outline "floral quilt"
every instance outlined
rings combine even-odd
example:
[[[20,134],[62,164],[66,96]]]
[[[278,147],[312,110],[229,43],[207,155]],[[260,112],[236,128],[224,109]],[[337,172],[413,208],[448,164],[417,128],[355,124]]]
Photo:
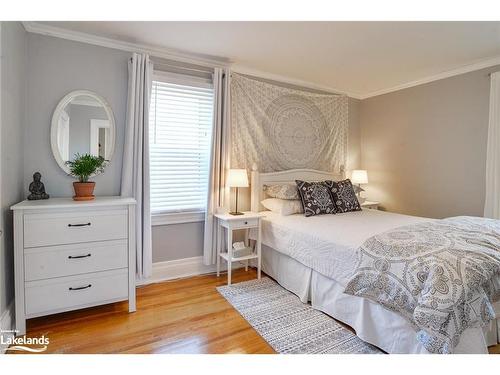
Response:
[[[357,266],[346,288],[345,293],[370,299],[399,314],[408,320],[415,328],[418,339],[430,353],[452,353],[459,342],[462,333],[469,327],[482,327],[495,317],[493,303],[500,299],[500,220],[472,217],[455,217],[446,219],[400,227],[371,237],[357,251],[358,262]]]

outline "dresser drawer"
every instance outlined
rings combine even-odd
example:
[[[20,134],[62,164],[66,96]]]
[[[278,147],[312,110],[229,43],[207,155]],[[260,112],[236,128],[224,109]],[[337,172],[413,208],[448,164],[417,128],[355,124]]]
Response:
[[[122,239],[127,238],[128,217],[127,210],[121,209],[114,210],[96,210],[85,212],[73,212],[34,214],[28,214],[24,215],[24,248],[85,242]]]
[[[91,242],[72,245],[64,245],[45,247],[29,248],[24,251],[25,280],[29,281],[80,274],[124,268],[128,266],[128,240],[117,240],[115,241]]]
[[[25,282],[25,303],[26,315],[31,317],[102,304],[128,298],[128,274],[127,269],[122,269],[113,271],[99,272],[90,274],[37,281]]]

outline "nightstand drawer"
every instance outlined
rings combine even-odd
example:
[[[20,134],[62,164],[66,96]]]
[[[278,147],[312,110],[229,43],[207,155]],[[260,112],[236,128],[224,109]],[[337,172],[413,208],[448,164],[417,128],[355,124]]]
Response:
[[[232,229],[240,229],[256,227],[258,226],[258,218],[244,219],[243,218],[240,220],[236,220],[229,222],[229,227]]]

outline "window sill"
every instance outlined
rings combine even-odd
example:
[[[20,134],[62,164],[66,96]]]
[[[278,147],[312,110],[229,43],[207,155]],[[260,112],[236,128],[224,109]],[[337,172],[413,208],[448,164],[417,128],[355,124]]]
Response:
[[[151,219],[151,226],[157,226],[186,223],[201,222],[205,220],[205,212],[180,212],[176,213],[152,214]]]

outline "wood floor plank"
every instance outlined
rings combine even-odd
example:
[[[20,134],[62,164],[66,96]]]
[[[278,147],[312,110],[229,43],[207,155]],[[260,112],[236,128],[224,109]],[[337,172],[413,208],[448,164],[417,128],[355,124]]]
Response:
[[[232,353],[274,353],[274,351],[262,338],[214,288],[226,283],[225,274],[218,278],[214,275],[204,275],[195,277],[148,285],[137,289],[137,312],[129,314],[127,303],[118,303],[28,320],[27,325],[27,337],[37,337],[44,335],[49,338],[50,342],[46,353]],[[240,268],[233,273],[233,283],[253,279],[257,276],[255,270],[251,269],[247,272]],[[490,348],[490,353],[500,353],[500,345]]]

